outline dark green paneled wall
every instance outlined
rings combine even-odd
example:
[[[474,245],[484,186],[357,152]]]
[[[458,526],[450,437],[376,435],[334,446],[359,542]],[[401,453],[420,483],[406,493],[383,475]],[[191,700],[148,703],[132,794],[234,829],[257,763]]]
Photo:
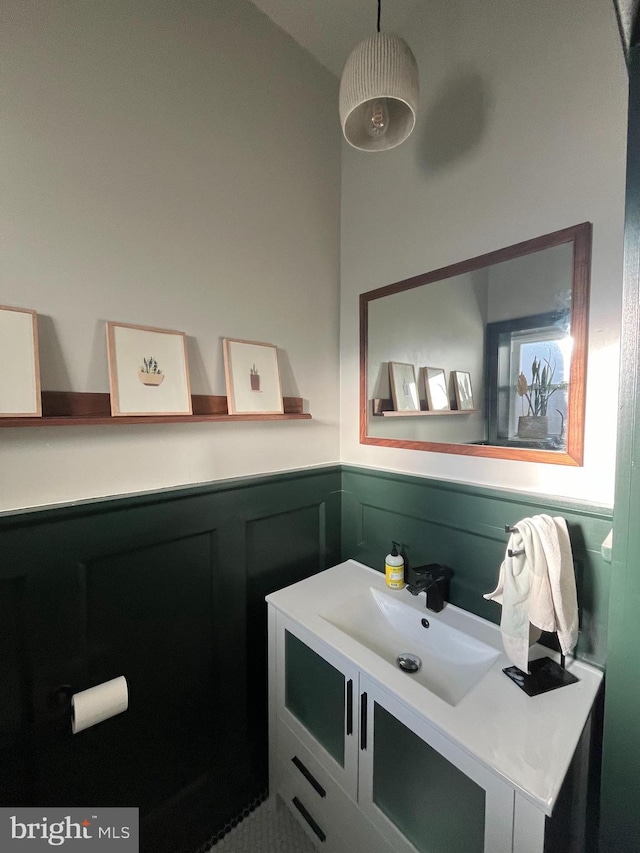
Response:
[[[602,558],[600,548],[612,525],[612,512],[571,501],[542,497],[385,472],[343,466],[343,556],[351,557],[382,571],[392,539],[402,543],[410,565],[439,562],[450,566],[455,572],[451,586],[451,602],[494,622],[500,619],[500,606],[484,599],[482,594],[494,590],[508,538],[503,528],[527,516],[542,513],[564,516],[568,523],[576,567],[581,623],[578,653],[581,658],[602,666],[606,658],[607,616],[610,567]]]
[[[600,545],[611,528],[611,513],[581,504],[347,466],[332,467],[229,481],[0,517],[0,656],[4,689],[0,693],[0,801],[8,803],[117,802],[141,806],[144,851],[188,851],[196,848],[266,786],[266,653],[265,594],[351,557],[381,570],[392,539],[402,542],[411,565],[437,560],[455,569],[450,600],[497,623],[501,609],[481,596],[494,586],[507,541],[503,526],[540,511],[563,515],[568,521],[576,561],[582,620],[579,654],[596,664],[605,661],[610,568],[600,556]],[[73,738],[51,699],[56,687],[68,683],[76,691],[124,673],[130,680],[130,711]]]
[[[173,853],[196,850],[266,788],[266,656],[264,595],[340,561],[340,469],[335,467],[219,483],[0,517],[0,805],[133,805],[141,808],[142,852]],[[72,737],[70,716],[63,685],[76,692],[123,674],[129,683],[129,711]]]

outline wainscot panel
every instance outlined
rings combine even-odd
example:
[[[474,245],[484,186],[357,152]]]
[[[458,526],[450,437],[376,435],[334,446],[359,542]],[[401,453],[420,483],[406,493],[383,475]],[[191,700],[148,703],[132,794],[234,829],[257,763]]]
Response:
[[[0,646],[3,680],[0,702],[0,802],[4,805],[139,805],[143,851],[156,853],[192,851],[217,833],[266,787],[264,708],[265,662],[265,594],[340,561],[340,468],[336,466],[218,483],[0,516]],[[129,710],[75,735],[71,735],[69,695],[123,674],[129,683]]]
[[[501,606],[482,597],[495,588],[500,564],[504,556],[508,538],[504,528],[528,516],[544,513],[563,516],[568,524],[575,563],[581,621],[577,656],[602,667],[606,659],[607,619],[610,567],[601,556],[600,546],[612,527],[612,510],[567,500],[542,498],[538,496],[343,465],[343,560],[351,557],[382,571],[393,539],[402,544],[409,567],[437,561],[454,569],[450,595],[453,603],[496,623],[500,622]],[[547,643],[553,644],[553,637],[547,637]]]

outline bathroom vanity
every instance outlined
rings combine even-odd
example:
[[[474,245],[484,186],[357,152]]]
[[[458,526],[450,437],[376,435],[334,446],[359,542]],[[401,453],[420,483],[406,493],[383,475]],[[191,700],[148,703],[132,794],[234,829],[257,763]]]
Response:
[[[508,665],[498,627],[448,603],[440,614],[426,610],[424,597],[386,588],[383,574],[351,560],[267,596],[269,629],[270,791],[273,800],[285,803],[319,849],[331,851],[462,853],[543,853],[546,816],[550,816],[576,749],[587,750],[590,713],[603,676],[598,670],[575,660],[567,664],[579,682],[530,698],[501,671]],[[398,668],[397,656],[411,652],[422,660],[419,670],[411,674]],[[549,655],[549,649],[534,645],[530,658]]]

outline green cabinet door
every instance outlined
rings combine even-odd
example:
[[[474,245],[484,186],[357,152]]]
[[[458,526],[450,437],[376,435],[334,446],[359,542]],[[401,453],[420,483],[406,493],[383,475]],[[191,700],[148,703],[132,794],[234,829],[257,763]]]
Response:
[[[345,675],[290,632],[285,630],[285,704],[287,708],[340,766],[344,768],[345,756]]]
[[[380,705],[374,702],[373,769],[373,802],[421,853],[484,853],[485,791]]]
[[[359,756],[358,802],[362,811],[396,853],[509,853],[513,853],[514,821],[514,792],[507,782],[474,759],[465,749],[441,733],[423,716],[361,673],[360,690],[366,707],[364,736],[360,737],[362,747]]]
[[[353,800],[357,799],[358,758],[358,671],[350,662],[316,639],[313,634],[274,609],[273,614],[276,661],[276,709],[277,725],[284,725],[320,763]]]

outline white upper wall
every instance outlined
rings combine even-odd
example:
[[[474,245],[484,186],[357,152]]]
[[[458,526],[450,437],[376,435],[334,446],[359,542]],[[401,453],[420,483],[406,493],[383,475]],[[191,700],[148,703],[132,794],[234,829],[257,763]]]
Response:
[[[320,464],[339,460],[339,307],[340,129],[336,116],[337,80],[246,0],[170,0],[152,5],[144,0],[4,0],[2,35],[3,75],[8,94],[2,107],[6,142],[3,189],[5,244],[0,286],[0,303],[36,309],[40,315],[42,389],[108,392],[105,319],[179,330],[187,333],[193,394],[225,394],[221,337],[266,341],[278,345],[284,395],[304,397],[313,421],[16,429],[0,429],[0,509],[34,506]]]
[[[488,309],[488,321],[492,323],[511,319],[562,310],[570,311],[573,267],[573,243],[566,243],[496,264],[489,268]]]
[[[624,209],[627,81],[613,5],[609,0],[540,0],[534,4],[507,0],[451,0],[447,3],[411,3],[411,17],[399,32],[414,50],[420,71],[421,91],[419,119],[412,135],[401,147],[385,153],[361,153],[343,143],[341,273],[341,457],[343,462],[610,504],[613,500]],[[593,222],[585,463],[582,469],[359,445],[358,436],[358,294],[375,288],[585,221]]]

